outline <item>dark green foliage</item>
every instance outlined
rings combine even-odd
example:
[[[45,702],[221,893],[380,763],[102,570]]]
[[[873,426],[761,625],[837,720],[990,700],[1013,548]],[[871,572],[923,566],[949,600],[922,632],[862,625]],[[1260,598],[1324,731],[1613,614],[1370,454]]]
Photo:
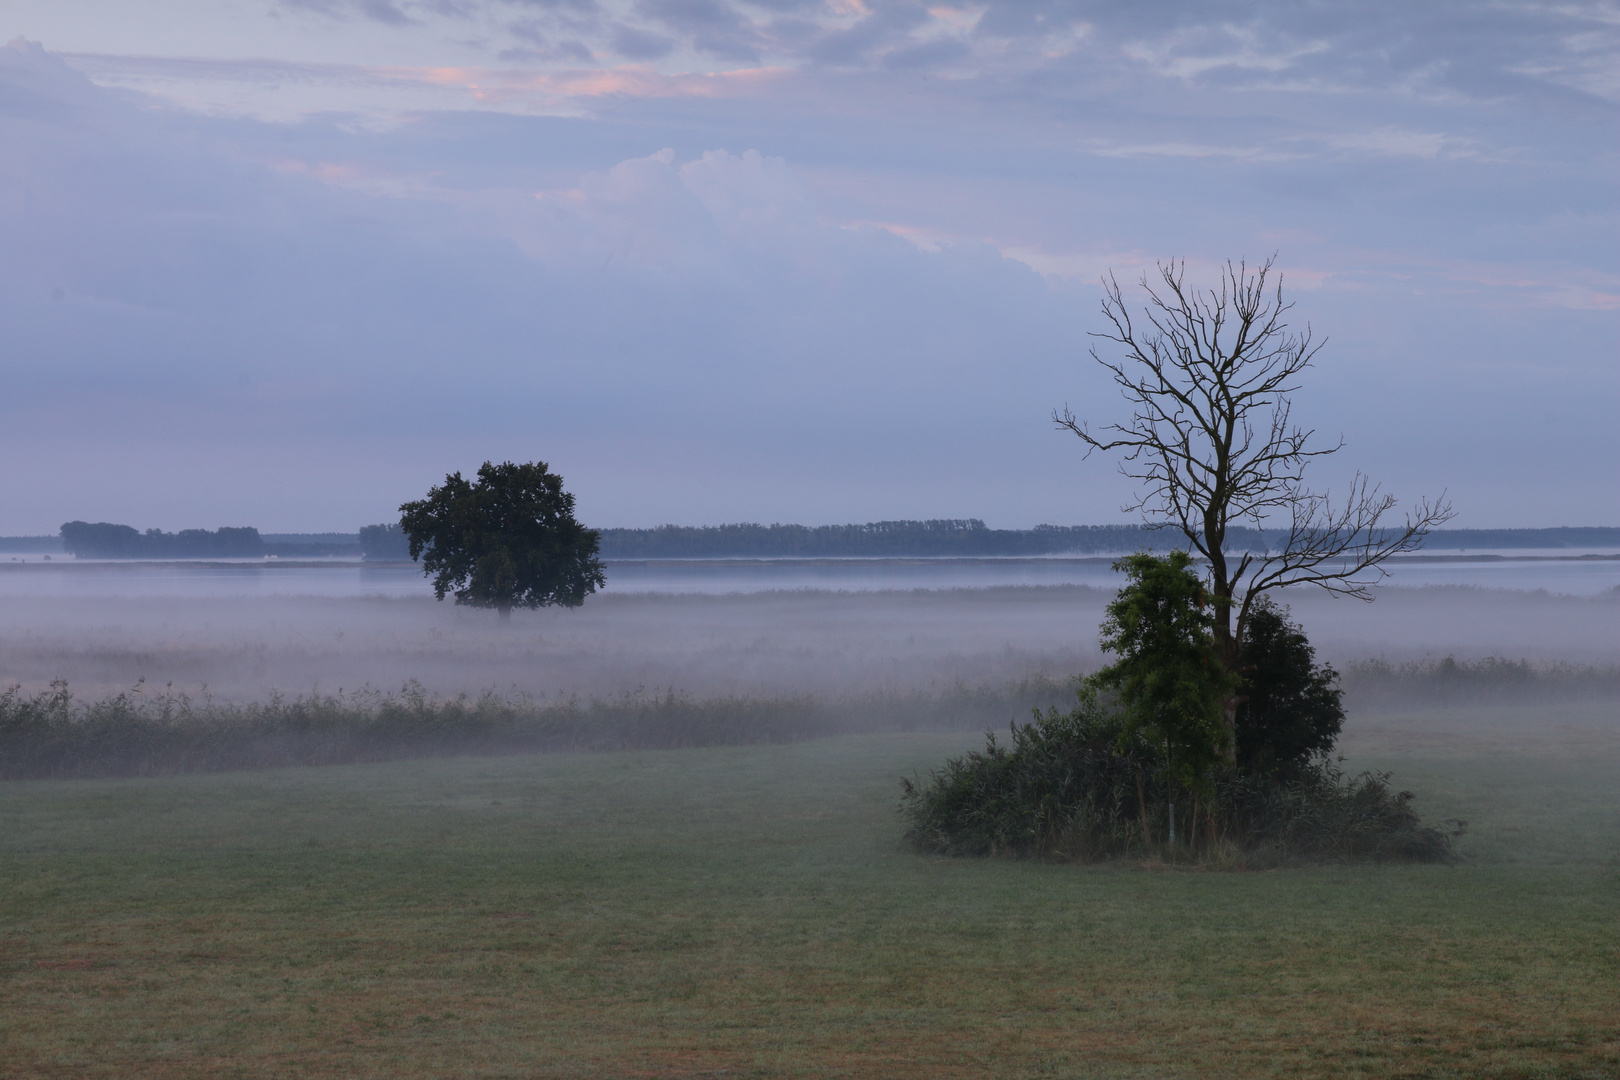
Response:
[[[363,558],[368,561],[405,561],[411,559],[409,538],[398,523],[363,526],[359,531],[359,542]]]
[[[1121,853],[1145,845],[1143,809],[1139,784],[1150,771],[1151,751],[1129,736],[1116,713],[1103,712],[1090,697],[1072,712],[1036,714],[1036,723],[1012,726],[1006,744],[989,733],[985,750],[953,758],[924,782],[903,781],[902,809],[909,823],[907,838],[921,849],[947,855],[974,855],[1050,853],[1080,857]]]
[[[1388,773],[1366,772],[1348,778],[1329,761],[1319,760],[1294,769],[1286,779],[1236,772],[1226,774],[1216,788],[1221,816],[1229,823],[1233,834],[1243,838],[1252,859],[1287,861],[1326,861],[1342,859],[1435,862],[1453,857],[1453,840],[1462,834],[1466,823],[1452,819],[1437,826],[1424,825],[1413,807],[1414,793],[1390,789]]]
[[[1216,654],[1205,587],[1193,571],[1190,557],[1186,551],[1173,551],[1163,558],[1143,553],[1130,556],[1113,564],[1130,579],[1108,606],[1102,629],[1101,644],[1119,659],[1090,677],[1090,685],[1113,692],[1122,706],[1121,719],[1126,731],[1165,751],[1176,787],[1197,783],[1225,755],[1228,745],[1221,704],[1234,683]]]
[[[1245,865],[1268,865],[1287,861],[1372,860],[1439,861],[1450,857],[1463,823],[1424,826],[1412,807],[1412,793],[1391,791],[1386,774],[1365,773],[1347,778],[1328,762],[1316,761],[1286,779],[1242,773],[1229,766],[1211,771],[1197,799],[1176,807],[1183,845],[1171,851],[1159,843],[1167,835],[1170,806],[1164,796],[1165,760],[1161,751],[1143,739],[1132,739],[1120,715],[1091,699],[1065,715],[1053,710],[1026,725],[1013,725],[1008,743],[989,736],[985,750],[953,758],[923,782],[903,781],[902,812],[908,824],[907,838],[921,850],[948,855],[1025,855],[1087,859],[1149,854],[1203,857]]]
[[[1315,654],[1303,631],[1288,619],[1286,612],[1265,599],[1255,605],[1246,623],[1241,649],[1242,688],[1236,718],[1236,761],[1243,771],[1282,775],[1295,775],[1314,759],[1330,755],[1342,727],[1344,715],[1337,674],[1330,665],[1316,665]]]
[[[1007,745],[990,736],[985,750],[950,760],[923,784],[902,781],[909,840],[924,850],[952,855],[1039,854],[1086,858],[1148,853],[1257,862],[1348,859],[1438,860],[1448,857],[1461,823],[1449,831],[1423,825],[1411,807],[1412,793],[1390,791],[1387,775],[1366,773],[1348,779],[1328,760],[1344,718],[1336,672],[1316,663],[1306,635],[1280,609],[1262,599],[1246,622],[1241,682],[1219,660],[1207,594],[1186,552],[1175,551],[1162,558],[1141,552],[1114,564],[1130,578],[1106,611],[1101,644],[1118,659],[1082,682],[1079,707],[1064,715],[1053,708],[1029,725],[1013,725]],[[1223,703],[1241,690],[1235,755],[1224,722]]]
[[[505,617],[513,607],[580,606],[585,597],[606,584],[603,565],[597,557],[600,536],[574,520],[574,496],[563,490],[561,477],[549,472],[545,462],[486,464],[480,467],[476,483],[465,481],[459,472],[447,476],[444,484],[430,489],[427,498],[401,505],[401,528],[409,538],[409,557],[420,560],[439,600],[452,591],[457,604],[497,608]]]

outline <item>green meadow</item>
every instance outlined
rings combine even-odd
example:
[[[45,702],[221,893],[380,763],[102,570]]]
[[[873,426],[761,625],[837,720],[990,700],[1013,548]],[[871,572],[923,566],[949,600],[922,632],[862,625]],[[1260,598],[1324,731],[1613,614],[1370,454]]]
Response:
[[[1338,865],[1256,872],[923,857],[901,844],[897,782],[980,740],[964,733],[846,736],[782,745],[445,759],[112,780],[24,781],[0,784],[0,1075],[8,1077],[1266,1077],[1604,1077],[1620,1075],[1620,733],[1612,704],[1460,710],[1356,719],[1347,731],[1348,766],[1392,769],[1427,817],[1469,820],[1453,865]]]

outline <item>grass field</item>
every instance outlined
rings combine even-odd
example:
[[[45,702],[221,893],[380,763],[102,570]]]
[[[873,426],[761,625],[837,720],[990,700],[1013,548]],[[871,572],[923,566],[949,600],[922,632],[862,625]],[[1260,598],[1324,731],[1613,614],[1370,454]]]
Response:
[[[1464,862],[1449,866],[1347,866],[1241,873],[926,858],[900,846],[896,780],[979,740],[975,735],[850,736],[784,746],[438,760],[135,780],[18,782],[0,786],[0,1069],[8,1077],[889,1077],[1620,1076],[1620,739],[1613,705],[1381,718],[1351,725],[1351,764],[1394,768],[1427,816],[1468,818]]]

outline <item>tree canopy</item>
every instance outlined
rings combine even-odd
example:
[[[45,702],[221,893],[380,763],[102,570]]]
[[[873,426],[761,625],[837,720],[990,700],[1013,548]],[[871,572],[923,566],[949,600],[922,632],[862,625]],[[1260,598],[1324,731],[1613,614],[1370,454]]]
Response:
[[[513,607],[580,606],[587,595],[606,585],[597,532],[581,526],[574,516],[575,497],[564,490],[562,477],[550,472],[544,461],[524,464],[484,462],[474,483],[464,479],[459,472],[448,475],[442,485],[431,488],[425,499],[402,504],[400,526],[409,539],[409,557],[420,560],[439,600],[452,592],[457,604],[496,608],[505,619]]]
[[[1288,775],[1297,772],[1313,759],[1330,754],[1343,725],[1344,713],[1337,672],[1328,664],[1317,665],[1314,651],[1303,630],[1289,619],[1285,610],[1266,599],[1257,603],[1251,612],[1243,644],[1241,668],[1242,688],[1236,727],[1236,758],[1239,766],[1250,772]]]

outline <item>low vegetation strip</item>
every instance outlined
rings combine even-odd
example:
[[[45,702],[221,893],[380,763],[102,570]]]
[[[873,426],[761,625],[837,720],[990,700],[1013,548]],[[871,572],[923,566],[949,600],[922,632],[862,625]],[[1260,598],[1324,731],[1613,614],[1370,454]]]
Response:
[[[1461,704],[1532,704],[1537,703],[1620,700],[1620,666],[1607,666],[1546,663],[1491,657],[1475,660],[1461,660],[1448,656],[1441,659],[1394,664],[1382,659],[1348,664],[1341,675],[1346,698],[1357,706]]]
[[[392,760],[446,755],[579,750],[656,749],[792,742],[847,733],[978,729],[1063,701],[1073,694],[1066,682],[1036,676],[998,688],[960,685],[941,691],[879,693],[836,702],[807,696],[694,698],[674,692],[630,694],[610,699],[542,699],[519,693],[440,697],[411,682],[393,693],[369,688],[351,693],[283,697],[241,704],[166,692],[148,695],[142,688],[96,700],[78,701],[64,681],[33,695],[14,687],[0,694],[0,779],[128,776]]]
[[[82,701],[62,681],[37,694],[15,687],[0,693],[0,779],[142,775],[529,751],[643,749],[792,742],[847,733],[1004,729],[1009,720],[1074,703],[1074,679],[1039,674],[1003,685],[958,685],[942,690],[902,690],[832,700],[808,695],[695,697],[674,691],[585,699],[553,699],[491,691],[475,696],[437,696],[412,681],[394,692],[368,688],[353,693],[271,696],[262,702],[234,703],[138,686],[122,694]],[[1448,659],[1400,665],[1379,661],[1348,664],[1342,675],[1346,700],[1356,710],[1435,705],[1481,705],[1620,700],[1620,668],[1487,659],[1475,661]]]

